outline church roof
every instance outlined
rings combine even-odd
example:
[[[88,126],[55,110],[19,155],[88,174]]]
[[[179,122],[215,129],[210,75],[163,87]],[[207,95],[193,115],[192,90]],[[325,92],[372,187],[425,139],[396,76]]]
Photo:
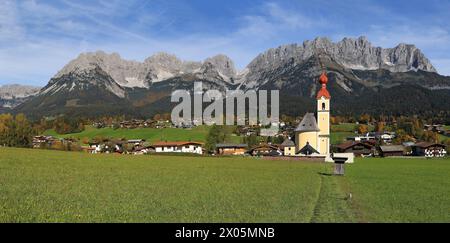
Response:
[[[317,95],[317,99],[322,99],[320,98],[324,97],[328,99],[331,99],[331,96],[329,92],[326,87],[323,86],[319,91]]]
[[[328,99],[331,99],[331,96],[326,87],[326,86],[328,82],[328,78],[325,72],[323,72],[320,77],[319,80],[319,84],[320,82],[322,86],[317,95],[317,99],[322,99],[320,98],[324,97]]]
[[[317,124],[316,119],[313,113],[306,113],[303,119],[296,129],[295,128],[295,132],[305,132],[320,131]]]
[[[311,155],[317,153],[315,154],[319,154],[319,152],[312,147],[308,142],[297,154]]]

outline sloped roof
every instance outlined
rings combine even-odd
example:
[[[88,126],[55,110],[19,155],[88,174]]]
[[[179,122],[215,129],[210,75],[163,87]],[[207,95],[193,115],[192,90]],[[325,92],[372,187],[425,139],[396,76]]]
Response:
[[[319,91],[316,98],[318,99],[322,99],[320,98],[325,97],[327,99],[331,99],[331,95],[330,94],[326,88],[327,87],[322,87]]]
[[[427,142],[418,142],[420,143],[415,143],[417,144],[413,145],[414,147],[427,148],[434,146],[442,147],[446,147],[445,145],[437,143]]]
[[[313,113],[306,113],[303,119],[300,123],[295,130],[295,132],[309,132],[316,131],[316,132],[320,131],[317,124],[316,119]]]
[[[286,139],[281,145],[281,147],[290,147],[295,146],[295,144],[292,140],[288,139]]]
[[[224,144],[216,144],[216,148],[246,148],[249,146],[246,144],[230,144],[226,143],[228,144],[222,143]]]
[[[395,152],[404,151],[404,146],[402,145],[391,145],[387,146],[380,146],[381,151],[386,152]]]
[[[297,154],[311,155],[315,153],[318,154],[320,153],[312,147],[308,142]]]
[[[152,146],[157,147],[174,146],[174,147],[177,146],[196,145],[202,146],[204,144],[199,142],[182,141],[180,142],[157,142],[153,144],[152,145]]]
[[[374,145],[368,142],[363,142],[347,141],[347,142],[337,145],[336,147],[343,150],[346,150],[352,147],[357,146],[362,146],[370,148],[372,148]]]

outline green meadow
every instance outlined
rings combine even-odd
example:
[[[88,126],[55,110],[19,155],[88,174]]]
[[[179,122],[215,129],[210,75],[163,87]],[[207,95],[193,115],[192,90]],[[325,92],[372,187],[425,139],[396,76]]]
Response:
[[[140,139],[145,139],[150,142],[165,141],[192,141],[205,142],[209,130],[209,126],[200,126],[189,129],[167,128],[162,129],[150,128],[122,129],[103,128],[99,129],[87,125],[86,128],[83,132],[63,135],[56,133],[53,129],[45,131],[44,135],[49,135],[62,138],[71,138],[84,139],[82,138],[92,139],[96,137],[111,138]],[[237,143],[241,142],[241,137],[235,136],[230,138]]]
[[[92,139],[96,137],[111,138],[140,139],[145,139],[150,142],[165,141],[192,141],[205,142],[209,130],[209,126],[200,126],[190,129],[168,128],[161,129],[151,128],[121,129],[104,128],[98,129],[91,126],[86,126],[86,129],[82,132],[62,135],[57,133],[52,129],[45,131],[43,135],[49,135],[62,138]],[[345,123],[338,125],[332,125],[333,132],[331,136],[331,144],[339,144],[345,141],[347,137],[350,137],[355,135],[354,131],[357,129],[357,125],[352,123]],[[243,138],[235,135],[230,138],[231,142],[238,143],[242,143]]]
[[[354,123],[342,123],[340,124],[332,125],[331,128],[332,133],[331,134],[331,144],[340,144],[344,142],[345,142],[347,137],[351,137],[356,135],[355,133],[356,129],[357,131],[358,125]],[[368,128],[373,130],[373,127]]]
[[[0,222],[450,222],[450,159],[361,159],[346,167],[348,173],[343,177],[331,176],[333,165],[324,163],[291,161],[273,161],[254,158],[232,157],[217,158],[211,157],[97,155],[83,153],[7,148],[0,148]]]

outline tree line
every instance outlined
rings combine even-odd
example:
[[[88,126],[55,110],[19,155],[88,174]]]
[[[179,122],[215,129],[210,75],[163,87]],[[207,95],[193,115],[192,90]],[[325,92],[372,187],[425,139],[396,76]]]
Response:
[[[37,131],[33,128],[31,123],[29,122],[24,114],[18,114],[14,116],[10,114],[0,114],[0,146],[19,147],[30,147],[32,142],[32,138]]]

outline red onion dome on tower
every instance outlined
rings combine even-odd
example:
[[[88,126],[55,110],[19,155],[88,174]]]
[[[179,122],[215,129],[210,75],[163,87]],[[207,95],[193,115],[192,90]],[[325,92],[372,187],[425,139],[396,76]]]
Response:
[[[328,78],[325,72],[323,72],[320,77],[319,80],[319,81],[323,86],[325,83],[325,86],[328,82]]]
[[[317,99],[321,99],[323,97],[330,99],[331,97],[326,87],[326,86],[328,82],[328,78],[325,72],[323,72],[320,77],[319,80],[319,81],[322,85],[322,86],[317,95]]]

